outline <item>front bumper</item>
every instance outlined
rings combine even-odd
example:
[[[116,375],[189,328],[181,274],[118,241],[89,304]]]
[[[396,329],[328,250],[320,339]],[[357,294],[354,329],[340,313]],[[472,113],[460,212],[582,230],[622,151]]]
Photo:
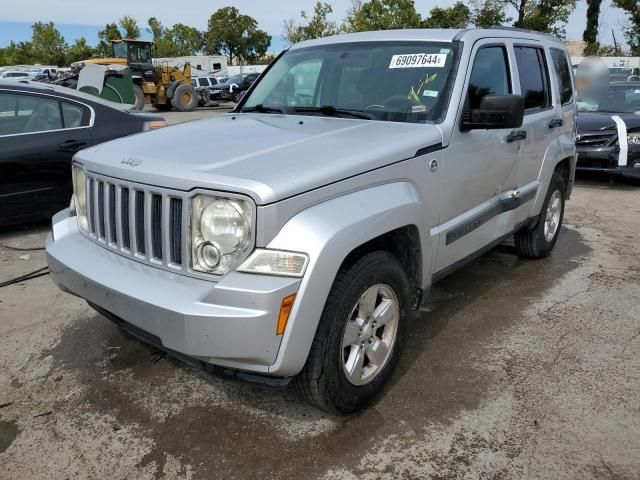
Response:
[[[108,250],[84,237],[78,230],[76,219],[68,216],[68,211],[62,211],[53,218],[53,230],[47,240],[46,249],[52,280],[63,290],[78,296],[118,318],[157,338],[165,348],[210,364],[246,371],[278,376],[279,372],[269,367],[275,362],[282,338],[274,333],[282,299],[298,291],[300,279],[247,274],[231,272],[217,282],[198,279],[158,269],[135,261]]]
[[[619,150],[616,146],[604,147],[595,147],[587,148],[578,146],[577,149],[578,158],[576,168],[577,171],[587,172],[591,171],[596,172],[600,172],[632,178],[640,178],[640,168],[633,168],[634,163],[640,162],[640,149],[634,148],[629,150],[626,165],[619,165]]]

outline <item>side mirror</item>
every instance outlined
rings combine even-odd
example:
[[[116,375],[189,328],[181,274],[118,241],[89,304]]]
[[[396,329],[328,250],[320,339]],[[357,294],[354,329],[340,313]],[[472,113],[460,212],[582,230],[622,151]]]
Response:
[[[485,95],[482,99],[479,108],[473,109],[469,112],[465,112],[461,125],[462,130],[483,129],[491,129],[518,128],[522,126],[524,113],[524,97],[520,95]]]

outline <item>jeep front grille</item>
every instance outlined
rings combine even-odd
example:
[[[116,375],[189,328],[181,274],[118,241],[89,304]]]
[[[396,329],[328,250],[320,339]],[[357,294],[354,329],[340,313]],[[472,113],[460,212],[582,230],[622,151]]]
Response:
[[[609,133],[588,133],[580,134],[579,138],[576,141],[576,146],[583,147],[605,147],[609,146],[613,144],[617,141],[617,134],[613,132]]]
[[[186,271],[187,267],[183,261],[186,257],[186,242],[182,235],[188,230],[185,225],[186,217],[183,207],[184,203],[180,192],[123,181],[87,172],[87,208],[89,224],[89,238],[109,249],[142,262],[173,271]]]

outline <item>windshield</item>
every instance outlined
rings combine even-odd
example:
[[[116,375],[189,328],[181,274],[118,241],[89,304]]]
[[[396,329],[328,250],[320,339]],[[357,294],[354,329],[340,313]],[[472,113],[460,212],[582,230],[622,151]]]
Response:
[[[240,83],[246,75],[241,74],[230,77],[223,83],[227,84]]]
[[[356,43],[335,44],[291,50],[283,55],[263,76],[243,105],[242,111],[261,110],[277,111],[290,114],[328,114],[335,115],[343,112],[362,113],[362,117],[386,121],[409,122],[437,121],[446,107],[449,86],[452,80],[451,73],[457,51],[457,43],[407,42],[360,42]]]
[[[120,42],[118,43],[113,43],[113,47],[114,57],[117,58],[127,58],[127,49],[126,44]]]
[[[586,94],[581,98],[578,99],[578,110],[592,112],[619,113],[640,113],[640,84],[631,85],[609,86],[608,90],[599,95],[594,93]]]

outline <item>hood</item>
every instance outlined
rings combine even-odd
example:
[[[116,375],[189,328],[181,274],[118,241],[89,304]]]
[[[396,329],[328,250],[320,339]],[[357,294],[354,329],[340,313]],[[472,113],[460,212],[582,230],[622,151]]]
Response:
[[[79,152],[75,158],[86,166],[90,171],[131,181],[187,191],[196,188],[201,188],[245,194],[251,196],[257,204],[268,204],[399,161],[414,157],[419,149],[442,143],[441,129],[433,125],[308,116],[260,114],[229,114],[224,116],[186,123],[109,142]]]
[[[626,124],[628,129],[640,128],[640,116],[627,113],[609,113],[587,112],[579,112],[577,118],[578,133],[605,131],[613,131],[618,130],[612,116],[619,116]]]

